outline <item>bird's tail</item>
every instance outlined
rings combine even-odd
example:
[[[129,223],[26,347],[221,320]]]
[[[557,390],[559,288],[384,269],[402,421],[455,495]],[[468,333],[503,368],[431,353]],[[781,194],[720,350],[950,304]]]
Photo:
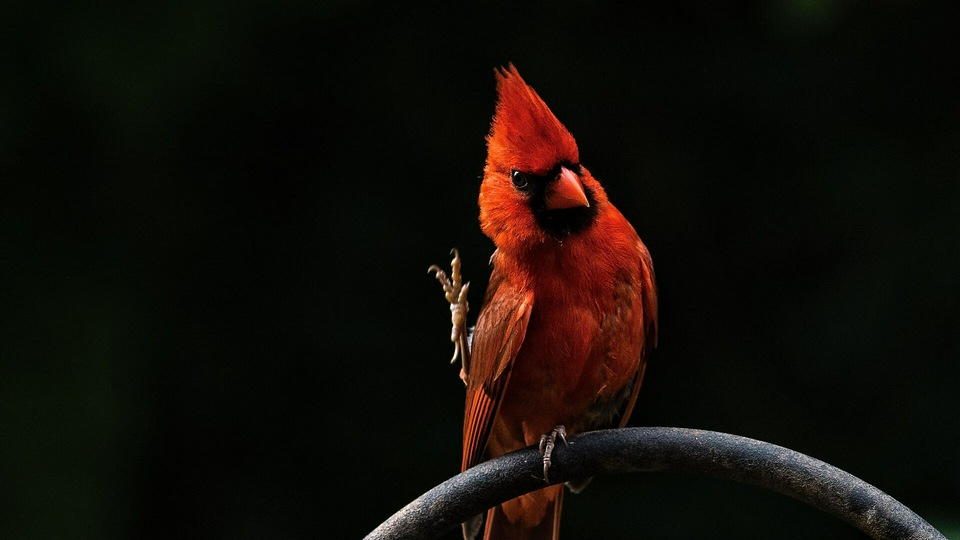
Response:
[[[563,484],[548,487],[513,499],[487,511],[484,533],[484,540],[514,539],[519,540],[558,540],[563,497]]]

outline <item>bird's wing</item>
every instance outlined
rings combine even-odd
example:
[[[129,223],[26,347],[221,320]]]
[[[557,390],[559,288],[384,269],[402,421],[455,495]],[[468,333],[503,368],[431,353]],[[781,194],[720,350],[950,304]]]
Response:
[[[657,336],[657,323],[658,303],[655,279],[651,256],[645,246],[638,240],[640,255],[640,280],[642,313],[641,314],[643,338],[640,361],[637,372],[634,377],[630,395],[623,407],[620,417],[619,427],[624,427],[629,420],[638,396],[650,351],[656,346]]]
[[[464,442],[462,471],[480,462],[503,393],[508,383],[512,364],[524,339],[533,303],[533,291],[519,289],[494,267],[479,317],[473,333],[471,352],[471,364],[467,379],[467,391],[464,421]]]

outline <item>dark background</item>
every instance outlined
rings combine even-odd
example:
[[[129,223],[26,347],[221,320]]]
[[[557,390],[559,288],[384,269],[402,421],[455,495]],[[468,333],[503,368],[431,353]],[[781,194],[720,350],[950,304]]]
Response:
[[[661,298],[660,338],[631,424],[704,428],[761,439],[803,452],[855,474],[900,500],[949,535],[960,535],[960,139],[956,14],[925,2],[781,1],[767,3],[663,1],[628,9],[610,2],[376,4],[365,2],[184,3],[158,6],[9,4],[0,20],[0,535],[7,538],[359,538],[413,498],[459,471],[463,389],[449,358],[449,312],[426,268],[460,247],[477,315],[492,246],[478,228],[476,200],[495,95],[493,68],[512,61],[574,134],[587,164],[654,254]],[[602,477],[565,505],[566,538],[863,538],[856,529],[790,499],[739,484],[668,474]]]

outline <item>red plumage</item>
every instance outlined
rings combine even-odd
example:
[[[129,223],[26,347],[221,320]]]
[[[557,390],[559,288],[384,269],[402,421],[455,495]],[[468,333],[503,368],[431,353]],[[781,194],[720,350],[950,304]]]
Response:
[[[602,186],[581,163],[576,141],[532,88],[524,82],[513,65],[496,71],[498,102],[487,141],[488,153],[479,199],[481,229],[497,245],[492,260],[493,270],[473,334],[467,383],[462,468],[538,442],[560,424],[569,434],[601,428],[623,426],[630,416],[644,372],[647,356],[656,339],[657,301],[651,257],[632,226],[610,202]],[[562,486],[552,486],[502,504],[486,513],[485,538],[557,538],[562,500]]]

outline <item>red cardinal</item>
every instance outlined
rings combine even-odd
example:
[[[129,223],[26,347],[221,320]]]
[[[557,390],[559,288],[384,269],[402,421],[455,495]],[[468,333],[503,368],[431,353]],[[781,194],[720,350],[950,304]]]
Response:
[[[534,444],[540,444],[546,478],[554,444],[573,433],[625,425],[635,403],[649,352],[656,340],[657,302],[651,256],[628,220],[610,203],[602,186],[582,164],[574,138],[512,65],[496,71],[498,102],[487,141],[488,152],[479,198],[481,229],[496,244],[491,277],[469,347],[455,327],[454,339],[462,344],[466,393],[462,471],[498,455]],[[557,538],[564,490],[559,484],[510,500],[486,512],[485,539]],[[465,294],[460,295],[459,260],[454,260],[454,295],[448,294],[455,313],[466,314]],[[464,525],[464,536],[469,539],[479,532],[479,516]],[[570,488],[578,492],[586,481]]]

